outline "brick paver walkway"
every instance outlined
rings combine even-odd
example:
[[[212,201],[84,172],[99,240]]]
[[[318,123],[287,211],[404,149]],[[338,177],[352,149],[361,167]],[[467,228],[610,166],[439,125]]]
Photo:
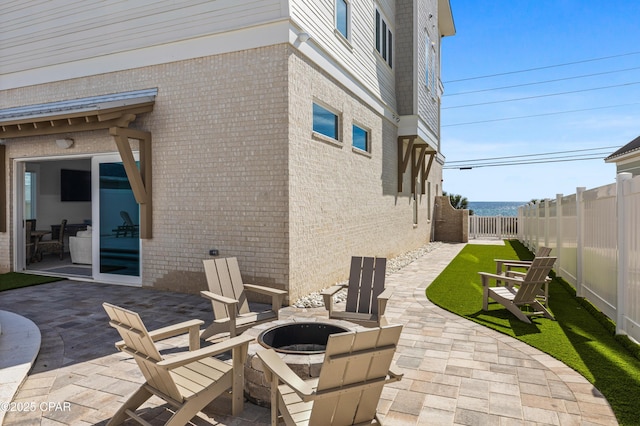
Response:
[[[517,425],[534,424],[557,425],[617,425],[608,403],[594,387],[570,368],[525,344],[439,309],[425,299],[424,290],[462,248],[462,244],[445,244],[388,277],[387,286],[395,289],[387,309],[389,322],[404,324],[400,345],[395,358],[398,369],[405,373],[403,380],[385,387],[378,409],[387,425]],[[115,350],[113,343],[120,338],[109,325],[101,304],[106,301],[137,311],[150,329],[193,318],[210,321],[212,316],[210,304],[198,296],[111,285],[68,281],[3,292],[0,296],[0,309],[17,313],[30,319],[38,325],[42,334],[41,352],[32,371],[14,399],[16,408],[20,402],[27,412],[8,412],[3,425],[75,425],[104,424],[143,380],[134,362]],[[269,421],[269,410],[247,403],[241,417],[229,417],[229,401],[221,398],[209,406],[193,423],[207,425],[266,425]],[[169,416],[162,400],[152,398],[143,408],[145,418],[153,424],[160,424]],[[326,317],[325,310],[284,308],[281,316]],[[173,338],[163,345],[165,351],[172,352],[186,345],[186,338]]]

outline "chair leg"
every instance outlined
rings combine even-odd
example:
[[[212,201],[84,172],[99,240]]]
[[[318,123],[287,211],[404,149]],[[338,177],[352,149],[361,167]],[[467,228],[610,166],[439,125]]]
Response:
[[[107,424],[107,426],[118,425],[122,424],[130,416],[125,412],[129,410],[134,411],[152,396],[153,394],[147,389],[145,384],[140,387],[121,407],[112,418],[111,418]]]

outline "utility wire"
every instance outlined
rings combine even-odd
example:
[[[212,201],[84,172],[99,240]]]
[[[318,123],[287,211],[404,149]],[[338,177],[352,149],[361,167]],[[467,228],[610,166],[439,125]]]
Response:
[[[629,68],[609,71],[597,73],[587,74],[569,77],[526,83],[514,85],[483,89],[474,90],[470,91],[458,92],[450,94],[444,94],[443,97],[448,97],[462,95],[479,93],[491,91],[507,89],[537,85],[550,83],[570,80],[590,77],[623,72],[635,70],[640,68],[640,67],[633,67]]]
[[[593,148],[574,150],[559,151],[543,153],[527,154],[512,156],[506,156],[465,160],[447,161],[447,164],[451,165],[453,163],[462,163],[467,164],[471,162],[485,161],[502,160],[519,158],[532,157],[548,156],[560,154],[576,153],[580,152],[595,151],[618,148],[618,146],[609,146],[605,147]]]
[[[553,93],[549,94],[539,95],[495,101],[484,102],[480,103],[462,105],[447,107],[443,107],[440,109],[453,109],[487,105],[533,99],[556,96],[579,93],[591,91],[602,90],[640,84],[640,82],[630,82],[617,85],[613,85],[594,88],[562,92]]]
[[[607,57],[594,58],[578,61],[564,63],[532,68],[520,70],[506,72],[487,75],[471,77],[453,80],[445,81],[444,84],[481,79],[488,78],[507,75],[519,73],[529,72],[539,70],[559,67],[604,60],[627,56],[635,55],[640,54],[640,51],[636,51],[617,55],[605,56]]]
[[[450,127],[467,125],[480,124],[503,121],[531,118],[546,116],[549,116],[588,111],[606,109],[623,107],[639,105],[640,102],[636,102],[634,103],[622,104],[599,107],[588,108],[582,109],[562,111],[522,116],[500,118],[496,119],[492,119],[477,121],[456,123],[441,125],[441,127]]]
[[[485,164],[465,166],[462,165],[458,166],[444,166],[443,169],[450,169],[469,170],[475,168],[494,167],[509,166],[520,165],[537,164],[541,164],[563,162],[583,161],[588,160],[598,160],[602,161],[604,159],[602,157],[598,156],[599,157],[583,158],[554,159],[524,161],[520,162],[507,162],[501,163]]]

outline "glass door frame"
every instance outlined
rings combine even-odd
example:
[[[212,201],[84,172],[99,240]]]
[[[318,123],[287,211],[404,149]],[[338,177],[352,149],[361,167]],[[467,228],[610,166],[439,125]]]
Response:
[[[92,187],[92,222],[93,226],[92,251],[92,264],[93,268],[92,273],[94,280],[101,282],[124,285],[135,286],[142,286],[142,242],[138,235],[139,252],[140,254],[139,261],[139,276],[112,274],[100,272],[100,250],[101,244],[100,225],[100,164],[105,163],[122,163],[122,157],[117,153],[112,154],[104,154],[94,155],[91,157]],[[139,161],[139,153],[134,151],[134,160]]]

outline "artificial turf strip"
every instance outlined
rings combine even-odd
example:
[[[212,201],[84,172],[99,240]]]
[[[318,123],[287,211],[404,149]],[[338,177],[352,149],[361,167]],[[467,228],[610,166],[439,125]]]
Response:
[[[495,258],[507,259],[530,258],[530,253],[518,241],[508,241],[505,246],[467,245],[426,290],[427,297],[438,306],[468,319],[516,338],[560,360],[577,371],[593,384],[607,399],[621,425],[640,425],[640,361],[629,352],[573,295],[555,278],[549,285],[549,307],[556,321],[540,317],[532,318],[533,325],[521,322],[499,304],[490,302],[488,312],[482,311],[482,287],[479,271],[495,273]]]
[[[18,273],[14,272],[8,272],[10,273],[0,274],[0,292],[8,290],[36,285],[62,280],[62,278]]]

